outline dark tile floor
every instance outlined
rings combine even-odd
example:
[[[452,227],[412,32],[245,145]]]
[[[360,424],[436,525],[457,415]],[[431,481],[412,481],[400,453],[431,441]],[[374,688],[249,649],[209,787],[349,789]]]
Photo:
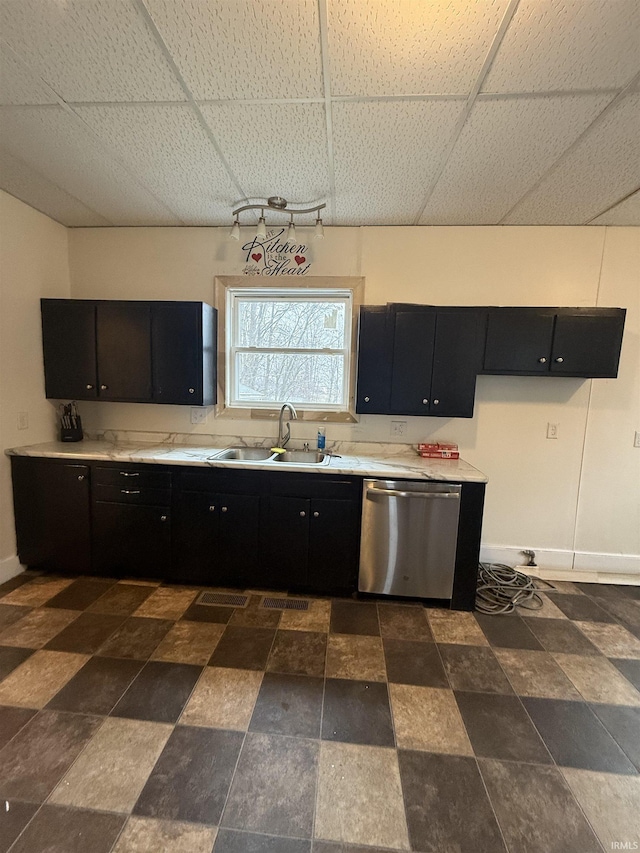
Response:
[[[639,588],[564,583],[544,596],[544,609],[531,615],[485,616],[405,604],[314,599],[308,612],[261,610],[256,592],[245,610],[193,604],[199,590],[153,583],[25,574],[0,587],[0,853],[163,853],[379,853],[406,849],[423,853],[583,853],[632,847],[640,838],[640,601]]]

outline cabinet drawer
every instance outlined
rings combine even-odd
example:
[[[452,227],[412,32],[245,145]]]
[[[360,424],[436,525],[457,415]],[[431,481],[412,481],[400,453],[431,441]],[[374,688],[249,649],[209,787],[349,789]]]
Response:
[[[180,483],[183,490],[193,492],[222,492],[230,494],[244,494],[248,493],[259,494],[265,490],[268,475],[266,472],[258,471],[212,469],[202,469],[198,470],[183,470],[180,474]]]
[[[359,491],[357,483],[354,479],[328,477],[327,475],[314,475],[278,473],[270,476],[270,494],[276,496],[312,499],[316,498],[337,499],[347,500],[351,498],[357,498]]]
[[[93,479],[94,484],[112,486],[118,486],[125,489],[137,489],[144,487],[155,489],[171,488],[171,473],[167,471],[158,471],[124,466],[120,468],[105,468],[99,467],[95,469]]]
[[[133,481],[122,485],[110,486],[99,484],[95,485],[93,489],[94,500],[104,502],[131,503],[152,506],[165,506],[171,504],[171,489],[157,489],[142,487]]]

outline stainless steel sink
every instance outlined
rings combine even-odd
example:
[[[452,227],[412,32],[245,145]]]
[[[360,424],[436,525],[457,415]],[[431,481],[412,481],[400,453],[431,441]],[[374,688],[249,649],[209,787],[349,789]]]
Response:
[[[271,450],[266,448],[252,447],[232,447],[212,456],[211,459],[222,461],[232,460],[245,461],[265,461],[271,458],[273,454]]]
[[[328,464],[330,460],[329,455],[319,451],[300,451],[292,450],[276,455],[273,460],[274,463],[284,464],[288,463],[293,464],[302,464],[317,465]]]

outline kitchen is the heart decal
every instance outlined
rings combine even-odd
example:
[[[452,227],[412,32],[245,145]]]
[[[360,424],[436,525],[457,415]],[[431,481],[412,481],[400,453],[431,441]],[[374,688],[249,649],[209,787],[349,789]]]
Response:
[[[264,239],[255,238],[241,247],[244,254],[244,265],[242,271],[244,275],[263,275],[268,276],[291,275],[306,275],[312,264],[308,256],[308,247],[304,244],[291,243],[284,238],[285,228],[271,230]]]

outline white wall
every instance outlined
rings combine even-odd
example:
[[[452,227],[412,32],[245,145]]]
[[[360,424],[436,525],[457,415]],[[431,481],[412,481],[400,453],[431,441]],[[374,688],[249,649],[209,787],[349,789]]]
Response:
[[[39,301],[41,297],[68,297],[70,292],[67,229],[18,200],[0,191],[0,449],[55,439],[55,409],[45,398]],[[15,540],[9,459],[2,454],[0,458],[0,580],[19,570],[15,553]],[[18,412],[28,412],[28,430],[17,430]]]

